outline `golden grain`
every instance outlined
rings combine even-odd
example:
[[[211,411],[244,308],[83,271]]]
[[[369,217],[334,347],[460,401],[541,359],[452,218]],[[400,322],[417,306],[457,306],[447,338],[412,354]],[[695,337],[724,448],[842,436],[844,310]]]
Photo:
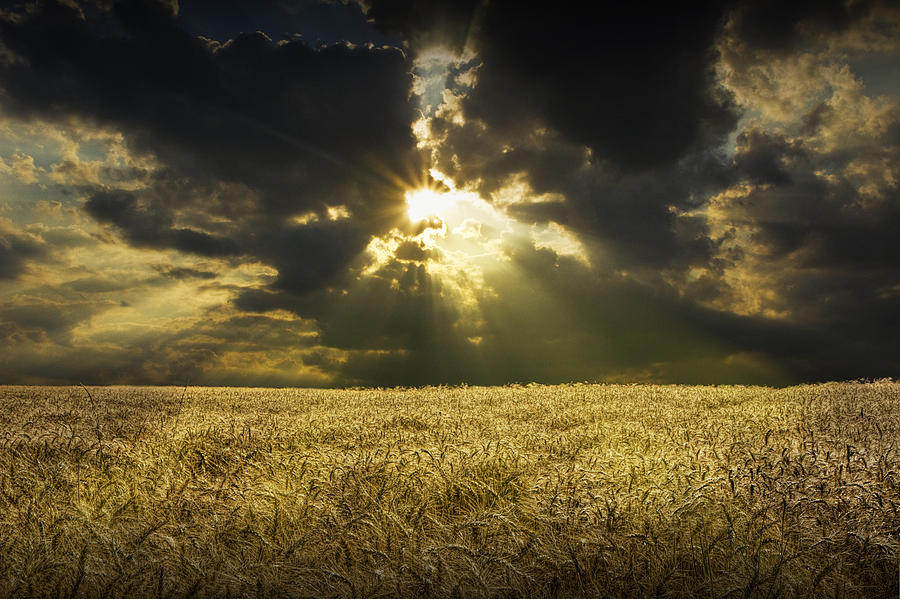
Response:
[[[900,384],[880,381],[785,388],[585,385],[336,390],[108,387],[0,387],[0,596],[140,597],[145,596],[401,597],[410,596],[582,597],[623,596],[716,597],[896,597],[900,541]]]

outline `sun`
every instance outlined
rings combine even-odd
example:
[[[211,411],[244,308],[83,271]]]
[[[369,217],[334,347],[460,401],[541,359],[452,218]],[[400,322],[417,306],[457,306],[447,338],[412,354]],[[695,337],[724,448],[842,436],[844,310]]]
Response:
[[[407,206],[407,214],[411,222],[416,223],[435,217],[444,220],[458,209],[458,199],[453,192],[442,192],[426,188],[422,188],[408,191],[405,195]]]

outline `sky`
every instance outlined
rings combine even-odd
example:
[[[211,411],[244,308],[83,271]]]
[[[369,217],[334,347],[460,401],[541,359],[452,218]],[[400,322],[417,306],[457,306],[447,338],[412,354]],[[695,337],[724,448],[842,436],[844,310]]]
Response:
[[[509,0],[50,0],[4,3],[0,11],[0,384],[182,384],[327,387],[591,381],[769,385],[900,376],[900,6],[875,0],[715,1],[684,3],[522,3]]]

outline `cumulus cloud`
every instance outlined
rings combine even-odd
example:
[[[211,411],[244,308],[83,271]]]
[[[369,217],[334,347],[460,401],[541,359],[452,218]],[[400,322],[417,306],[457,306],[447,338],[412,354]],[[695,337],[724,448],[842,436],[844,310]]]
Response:
[[[42,169],[36,166],[33,157],[20,153],[15,153],[10,157],[9,164],[0,157],[0,174],[8,174],[13,176],[21,182],[27,184],[37,183],[39,175]]]
[[[146,188],[124,191],[111,183],[91,190],[84,209],[100,221],[116,225],[129,242],[213,256],[250,255],[287,272],[280,280],[285,285],[317,285],[339,270],[364,247],[368,237],[396,218],[402,204],[402,183],[419,162],[410,128],[413,119],[408,58],[398,49],[340,44],[315,48],[299,39],[276,43],[261,32],[249,32],[217,44],[191,35],[181,28],[170,3],[113,3],[110,12],[89,15],[71,3],[46,2],[27,12],[7,14],[0,24],[4,44],[19,59],[2,65],[6,113],[17,118],[62,122],[75,118],[120,131],[130,152],[151,154],[160,164]],[[338,205],[357,218],[324,233],[283,226],[291,216],[310,211],[323,214]],[[225,207],[213,198],[222,185],[243,189],[245,196]],[[64,163],[54,169],[57,180],[73,172],[75,166]],[[272,232],[284,241],[288,258],[269,241]],[[188,211],[195,220],[205,216],[195,227],[179,225]],[[227,235],[217,235],[214,229],[228,229]]]

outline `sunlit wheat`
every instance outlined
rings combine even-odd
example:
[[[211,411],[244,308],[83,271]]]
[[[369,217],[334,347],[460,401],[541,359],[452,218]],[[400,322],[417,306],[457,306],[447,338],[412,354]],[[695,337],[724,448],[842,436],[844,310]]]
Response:
[[[896,597],[900,531],[900,384],[883,381],[784,388],[584,385],[335,390],[102,387],[0,387],[0,595],[49,597],[236,596],[319,597],[493,596],[514,597],[757,597]]]

